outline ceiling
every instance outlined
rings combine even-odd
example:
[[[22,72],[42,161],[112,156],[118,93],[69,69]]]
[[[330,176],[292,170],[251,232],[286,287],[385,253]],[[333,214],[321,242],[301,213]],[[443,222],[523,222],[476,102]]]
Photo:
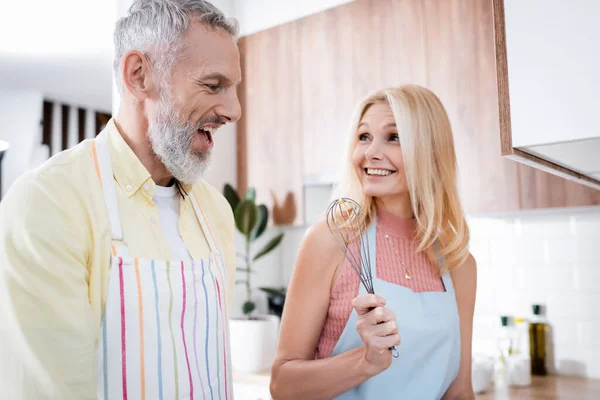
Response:
[[[95,109],[99,111],[111,112],[112,88],[111,55],[107,54],[75,55],[70,54],[62,55],[12,55],[8,57],[0,54],[0,89],[27,90],[42,92],[45,98],[77,106]]]
[[[112,74],[111,70],[112,50],[112,31],[115,19],[117,0],[4,0],[0,15],[0,89],[33,90],[43,93],[45,97],[76,105],[107,111],[111,111]]]

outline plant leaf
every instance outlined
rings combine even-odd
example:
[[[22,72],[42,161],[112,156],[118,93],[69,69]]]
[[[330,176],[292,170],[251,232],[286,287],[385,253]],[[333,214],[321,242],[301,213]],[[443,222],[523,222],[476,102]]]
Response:
[[[277,296],[285,296],[286,294],[286,288],[275,288],[263,287],[258,288],[265,293]]]
[[[255,271],[251,269],[250,270],[247,268],[237,267],[236,270],[238,272],[243,272],[245,273],[249,272],[253,274],[254,272],[255,274]]]
[[[258,206],[259,214],[259,221],[256,226],[251,235],[250,240],[253,241],[262,235],[266,229],[268,221],[269,215],[267,207],[263,205]]]
[[[280,233],[273,238],[254,256],[253,261],[257,260],[261,257],[267,254],[277,247],[281,241],[284,235],[284,233]]]
[[[235,220],[236,226],[241,233],[245,235],[249,240],[250,234],[256,225],[258,221],[259,215],[258,207],[252,201],[245,199],[240,202],[237,206],[234,213]]]
[[[230,205],[233,211],[235,210],[240,201],[240,198],[237,192],[231,185],[226,183],[224,186],[223,190],[223,194],[226,199]]]
[[[250,301],[243,303],[243,307],[242,309],[244,314],[247,315],[251,313],[256,307],[254,302]]]
[[[252,187],[248,188],[245,198],[247,200],[249,200],[253,202],[253,204],[256,200],[256,189]]]

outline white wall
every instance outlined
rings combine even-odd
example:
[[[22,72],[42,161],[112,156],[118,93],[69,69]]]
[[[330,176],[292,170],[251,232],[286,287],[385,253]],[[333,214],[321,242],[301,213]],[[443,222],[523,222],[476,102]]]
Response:
[[[8,142],[11,146],[5,155],[2,162],[2,194],[4,195],[13,182],[31,168],[31,161],[41,143],[43,98],[42,93],[31,91],[15,91],[1,90],[0,95],[0,139]]]
[[[300,1],[296,0],[235,0],[235,16],[240,20],[241,35],[245,36],[279,25],[346,3],[354,0],[304,0]]]

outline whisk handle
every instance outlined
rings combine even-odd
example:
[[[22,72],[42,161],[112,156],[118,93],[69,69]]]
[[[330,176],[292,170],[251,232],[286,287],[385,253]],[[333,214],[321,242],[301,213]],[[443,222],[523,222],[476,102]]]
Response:
[[[389,347],[388,350],[392,352],[394,358],[398,358],[399,354],[395,346],[391,346],[393,347]],[[374,310],[375,308],[376,307],[371,307],[367,310],[370,312]],[[381,324],[384,322],[380,322],[377,324]]]

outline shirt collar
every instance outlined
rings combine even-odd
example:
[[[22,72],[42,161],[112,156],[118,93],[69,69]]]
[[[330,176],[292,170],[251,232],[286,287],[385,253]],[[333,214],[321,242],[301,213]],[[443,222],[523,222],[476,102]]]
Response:
[[[110,119],[105,129],[113,171],[116,181],[129,198],[134,195],[143,185],[152,198],[155,191],[156,184],[152,179],[150,174],[122,136],[114,122],[114,119]],[[192,185],[181,183],[182,188],[189,194],[192,189]]]

